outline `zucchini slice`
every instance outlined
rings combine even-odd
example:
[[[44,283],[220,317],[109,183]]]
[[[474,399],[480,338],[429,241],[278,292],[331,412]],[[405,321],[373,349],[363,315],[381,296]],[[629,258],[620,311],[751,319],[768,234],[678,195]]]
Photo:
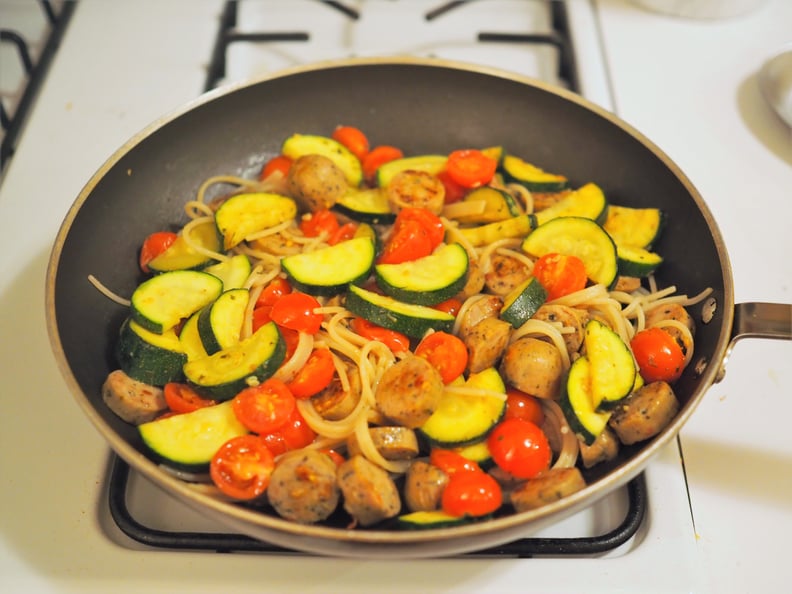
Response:
[[[473,521],[474,517],[465,515],[461,516],[454,516],[446,513],[440,510],[423,510],[401,515],[396,518],[396,526],[401,529],[412,530],[420,530],[442,528],[461,525]]]
[[[520,215],[520,209],[512,195],[503,190],[488,186],[481,186],[469,192],[462,200],[466,203],[482,203],[483,207],[480,213],[458,216],[457,220],[461,223],[488,223],[505,220]]]
[[[286,349],[285,344],[276,326],[272,321],[260,327],[253,335],[240,341],[233,346],[202,358],[189,361],[184,365],[184,374],[189,383],[201,394],[218,401],[231,399],[239,392],[253,383],[261,382],[273,375],[283,362]]]
[[[188,361],[205,357],[208,355],[201,339],[198,329],[198,318],[203,310],[199,310],[189,317],[182,327],[179,337],[180,344],[187,357]]]
[[[465,249],[458,243],[440,245],[432,254],[413,261],[397,264],[379,264],[375,266],[376,282],[383,292],[395,299],[409,303],[430,306],[446,300],[459,293],[466,283],[469,264],[468,255]]]
[[[144,443],[159,461],[172,468],[188,472],[199,472],[207,470],[213,456],[222,445],[231,438],[250,433],[237,419],[230,401],[213,406],[201,408],[193,412],[170,416],[139,425],[138,430]]]
[[[506,153],[505,148],[501,145],[496,145],[481,149],[481,152],[487,156],[495,160],[499,167],[501,167],[502,161]]]
[[[363,177],[362,166],[359,159],[343,145],[330,137],[317,135],[293,134],[283,142],[280,153],[294,160],[306,155],[321,155],[331,160],[344,174],[349,186],[356,187],[362,183]]]
[[[482,440],[471,444],[451,449],[469,460],[476,462],[482,470],[487,470],[493,467],[495,464],[490,451],[486,440]]]
[[[297,213],[297,204],[292,198],[272,193],[245,193],[233,196],[226,200],[215,212],[215,220],[217,227],[223,238],[223,248],[228,250],[234,247],[253,234],[265,230],[295,217]]]
[[[639,247],[634,247],[617,244],[618,271],[620,275],[641,278],[648,276],[654,272],[663,262],[663,258],[658,254]]]
[[[602,413],[595,411],[592,398],[591,387],[591,366],[587,357],[583,356],[574,361],[568,373],[566,382],[561,383],[563,387],[560,402],[561,407],[571,428],[584,443],[591,445],[606,426],[610,416],[609,412]]]
[[[603,227],[611,236],[617,245],[639,247],[648,249],[658,238],[663,227],[665,218],[662,210],[655,208],[633,208],[615,205],[610,205]]]
[[[376,174],[377,184],[380,188],[385,188],[397,174],[403,171],[410,170],[421,171],[436,175],[445,168],[448,156],[436,154],[430,154],[428,155],[420,155],[398,159],[386,163],[379,167]]]
[[[195,250],[181,233],[176,239],[164,252],[151,260],[147,265],[154,274],[176,270],[199,269],[213,261],[211,257]],[[190,231],[190,241],[204,249],[217,253],[221,248],[220,238],[215,223],[209,218],[206,222],[196,224]]]
[[[503,304],[500,313],[500,318],[509,323],[515,328],[519,328],[536,313],[536,311],[547,301],[547,291],[536,278],[532,277],[516,287],[508,294],[504,297]]]
[[[367,188],[363,189],[355,189],[338,199],[332,209],[359,222],[373,224],[390,224],[394,222],[396,215],[391,209],[388,199],[380,188]]]
[[[232,346],[239,342],[249,299],[249,290],[240,288],[225,291],[212,303],[204,307],[197,316],[197,330],[203,346],[207,354],[212,354]]]
[[[537,222],[536,215],[532,214],[518,216],[500,221],[474,227],[460,229],[459,232],[475,247],[490,244],[499,239],[512,238],[523,238],[530,232],[538,226]]]
[[[459,447],[482,441],[502,418],[506,409],[506,401],[491,395],[456,392],[452,390],[445,390],[436,410],[418,430],[433,446],[448,448]],[[470,375],[464,385],[465,388],[480,389],[505,394],[506,388],[500,375],[495,368],[491,367]]]
[[[618,334],[599,321],[592,318],[586,325],[584,332],[584,340],[585,350],[590,366],[590,386],[592,405],[596,412],[606,412],[613,409],[620,401],[632,392],[635,384],[636,367],[631,350],[624,342]]]
[[[575,256],[583,260],[588,278],[595,283],[599,283],[609,287],[616,281],[618,271],[616,247],[613,241],[600,225],[588,218],[570,216],[555,218],[539,226],[526,237],[522,244],[523,251],[537,258],[549,253],[558,253]]]
[[[601,188],[593,183],[589,183],[573,191],[556,203],[536,213],[537,221],[539,225],[561,216],[574,216],[587,218],[595,221],[600,224],[606,221],[609,208],[606,198]]]
[[[160,334],[174,327],[182,320],[216,299],[222,291],[223,283],[219,278],[205,272],[186,270],[179,270],[160,274],[145,281],[136,288],[131,297],[131,305],[132,319],[149,331]]]
[[[225,260],[204,268],[203,271],[218,277],[223,281],[224,290],[234,289],[243,287],[252,272],[252,267],[248,256],[244,254],[237,254]]]
[[[350,284],[367,278],[374,264],[375,252],[374,242],[368,237],[362,236],[311,252],[302,253],[283,258],[281,264],[289,279],[295,287],[307,293],[315,295],[330,296],[340,293]]]
[[[529,191],[544,192],[553,192],[560,191],[568,187],[568,179],[564,176],[559,174],[549,173],[515,155],[505,154],[501,163],[502,169],[508,180],[524,185]]]
[[[409,337],[420,338],[429,330],[444,331],[448,332],[452,330],[455,319],[453,315],[430,307],[402,302],[385,295],[381,295],[352,284],[346,296],[345,305],[351,312],[377,325],[402,333]]]
[[[187,362],[187,356],[174,330],[170,329],[161,334],[150,332],[129,318],[122,324],[116,347],[115,355],[121,369],[132,379],[151,385],[160,386],[172,381],[180,381],[183,377],[182,367]]]

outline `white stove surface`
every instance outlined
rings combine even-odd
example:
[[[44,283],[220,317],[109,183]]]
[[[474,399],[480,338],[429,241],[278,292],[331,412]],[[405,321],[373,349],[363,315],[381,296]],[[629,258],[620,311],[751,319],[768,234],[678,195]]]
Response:
[[[51,244],[65,213],[84,184],[107,157],[145,125],[195,97],[202,90],[206,65],[194,56],[209,57],[221,0],[110,3],[105,0],[82,0],[0,188],[0,382],[6,406],[0,421],[1,504],[0,581],[3,591],[86,592],[370,592],[385,589],[390,592],[780,592],[789,570],[782,556],[792,518],[792,451],[785,420],[792,411],[788,385],[791,380],[789,343],[744,340],[732,356],[724,382],[714,387],[681,437],[688,481],[674,443],[663,451],[646,470],[651,510],[636,539],[599,559],[453,559],[388,563],[287,556],[150,551],[128,540],[106,518],[103,481],[108,465],[108,448],[69,397],[50,352],[43,315],[44,274]],[[728,22],[694,22],[653,15],[620,0],[571,0],[569,13],[577,34],[584,93],[642,130],[673,157],[707,198],[730,248],[738,300],[790,301],[789,189],[792,185],[792,145],[789,134],[758,101],[750,82],[760,60],[790,38],[791,4],[777,0],[751,15]],[[606,514],[581,515],[553,529],[563,532],[578,521],[597,533],[615,519]],[[23,0],[0,0],[0,23],[8,7]],[[759,259],[778,274],[767,275],[754,263]],[[167,516],[167,498],[159,509],[144,513]],[[384,13],[397,2],[375,2]],[[763,208],[780,214],[756,216]],[[601,61],[600,33],[606,60]]]

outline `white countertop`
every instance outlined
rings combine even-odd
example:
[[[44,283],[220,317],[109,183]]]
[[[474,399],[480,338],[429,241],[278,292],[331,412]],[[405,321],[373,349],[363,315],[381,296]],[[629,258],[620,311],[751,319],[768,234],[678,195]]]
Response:
[[[71,202],[104,159],[143,126],[198,94],[205,75],[178,52],[169,55],[171,70],[143,71],[125,47],[154,52],[176,34],[147,14],[180,13],[191,35],[205,37],[208,57],[219,0],[115,3],[86,0],[77,10],[105,11],[106,28],[97,29],[75,18],[55,61],[87,60],[76,77],[65,78],[56,67],[44,85],[33,116],[0,189],[0,388],[5,405],[0,420],[0,585],[2,592],[164,592],[229,591],[371,592],[388,583],[388,591],[457,592],[484,591],[565,591],[563,584],[532,583],[523,561],[346,562],[312,559],[309,582],[301,559],[186,553],[159,554],[126,549],[109,540],[97,526],[98,485],[107,464],[107,447],[66,392],[50,351],[43,315],[44,276],[51,243]],[[617,113],[644,133],[680,165],[705,198],[720,225],[733,262],[736,300],[792,302],[791,240],[792,134],[760,100],[754,75],[763,59],[792,37],[792,1],[772,0],[750,16],[724,21],[686,21],[649,13],[623,0],[593,0],[599,13]],[[697,592],[786,592],[783,583],[792,573],[785,556],[792,519],[792,447],[787,420],[792,413],[792,342],[746,340],[737,345],[723,382],[712,388],[681,436],[698,541],[689,561],[700,565],[698,577],[686,589]],[[605,561],[591,560],[577,566],[595,579],[609,581],[613,591],[664,591],[632,574],[619,574]],[[149,39],[125,39],[112,19],[139,19]],[[86,144],[79,133],[87,126],[107,128],[101,143]],[[86,54],[72,38],[91,35],[102,52]],[[49,138],[45,150],[27,148],[27,135]],[[93,87],[96,101],[73,101],[78,89]],[[666,477],[664,459],[676,455],[670,450],[653,463],[658,478]],[[137,101],[150,88],[158,88],[158,102]],[[100,73],[109,63],[118,75],[104,78]],[[60,156],[77,153],[66,169]],[[675,571],[657,566],[657,574]]]

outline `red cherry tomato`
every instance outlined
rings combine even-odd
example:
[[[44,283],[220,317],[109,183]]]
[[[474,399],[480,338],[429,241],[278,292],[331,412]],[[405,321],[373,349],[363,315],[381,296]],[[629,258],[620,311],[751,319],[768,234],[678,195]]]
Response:
[[[433,306],[433,308],[443,312],[447,313],[456,317],[459,311],[462,306],[462,303],[459,299],[453,298],[447,300]]]
[[[474,188],[488,183],[492,180],[497,168],[497,161],[475,149],[456,150],[449,155],[446,166],[446,170],[450,178],[456,183],[466,188]]]
[[[434,367],[439,371],[444,383],[449,384],[463,373],[468,363],[468,351],[464,342],[455,335],[441,331],[437,331],[425,337],[415,349],[415,355],[425,358]]]
[[[365,156],[362,161],[362,166],[365,179],[369,183],[375,182],[376,173],[378,168],[386,163],[404,157],[403,151],[395,147],[386,145],[380,145],[370,150]]]
[[[430,463],[439,468],[449,476],[453,475],[459,472],[481,472],[481,468],[479,467],[478,463],[463,456],[457,452],[450,450],[439,448],[433,448],[430,453]]]
[[[295,407],[285,424],[275,431],[262,435],[262,437],[275,456],[277,456],[289,451],[302,448],[310,444],[315,439],[316,434],[307,423],[299,411],[299,409]]]
[[[520,418],[534,423],[540,426],[544,419],[544,412],[538,398],[516,389],[509,387],[507,390],[507,408],[503,419],[514,418]]]
[[[409,350],[410,346],[409,338],[405,335],[396,331],[384,328],[359,317],[354,317],[351,322],[352,331],[370,340],[375,340],[384,343],[393,353],[403,352]]]
[[[273,304],[270,317],[278,326],[311,334],[318,332],[324,317],[322,313],[315,313],[315,309],[320,308],[321,304],[313,296],[299,292],[293,292],[283,296]]]
[[[309,398],[317,394],[326,388],[332,380],[335,374],[335,366],[331,352],[325,348],[318,348],[313,351],[309,357],[306,363],[297,373],[293,380],[287,384],[289,389],[295,398],[302,399]]]
[[[287,280],[277,277],[270,282],[261,292],[256,302],[256,306],[267,305],[271,306],[284,295],[291,293],[292,289]]]
[[[444,203],[449,204],[460,201],[466,194],[468,189],[454,181],[448,173],[446,169],[437,174],[438,179],[441,181],[445,189]]]
[[[139,265],[142,271],[146,273],[151,272],[148,267],[148,263],[168,249],[174,242],[178,238],[177,234],[172,232],[161,231],[150,234],[144,241],[142,245],[139,257]]]
[[[232,408],[238,420],[247,428],[255,433],[264,434],[277,430],[284,426],[290,418],[296,406],[294,397],[283,382],[274,378],[270,378],[258,385],[244,389],[235,396],[232,402]]]
[[[548,302],[583,289],[587,283],[587,275],[584,263],[575,256],[551,253],[539,258],[534,264],[533,275],[548,292]]]
[[[270,315],[273,306],[265,305],[254,308],[252,315],[252,332],[256,332],[260,327],[272,321]]]
[[[217,401],[210,399],[204,398],[197,393],[193,388],[184,383],[170,382],[163,387],[164,397],[167,404],[170,410],[176,413],[186,413],[194,411],[198,409],[215,405]]]
[[[216,452],[210,463],[210,477],[219,490],[226,495],[235,499],[249,501],[257,498],[264,494],[275,466],[274,457],[264,441],[256,435],[248,434],[230,439]]]
[[[263,166],[258,179],[262,181],[269,177],[274,173],[278,173],[285,178],[288,174],[293,162],[292,159],[284,155],[279,155],[272,158]]]
[[[502,504],[502,491],[498,483],[487,473],[479,471],[477,472],[458,472],[450,476],[449,481],[444,490],[441,499],[442,510],[451,516],[483,516],[495,512]]]
[[[353,239],[358,228],[357,223],[350,222],[340,226],[327,240],[329,245],[335,245],[341,242]]]
[[[394,231],[398,232],[402,227],[410,222],[416,222],[424,229],[428,236],[433,250],[444,240],[445,234],[445,228],[441,219],[436,215],[427,209],[418,207],[408,207],[400,210],[394,222]]]
[[[339,126],[332,132],[332,138],[343,145],[362,161],[369,152],[369,141],[365,134],[358,128],[350,126]]]
[[[432,243],[426,231],[419,223],[412,221],[404,224],[398,231],[394,230],[383,248],[378,260],[379,264],[397,264],[415,260],[431,254],[433,250]]]
[[[533,478],[540,472],[549,468],[552,457],[552,453],[546,436],[540,427],[532,422],[517,418],[510,418],[499,423],[487,438],[487,444],[493,459],[498,466],[507,472],[518,478],[525,479]]]
[[[338,230],[340,225],[336,216],[333,212],[327,209],[323,209],[315,212],[308,213],[303,216],[299,223],[299,228],[306,237],[318,237],[323,234],[327,237],[331,237]]]
[[[681,347],[669,333],[657,327],[645,329],[635,334],[630,344],[638,365],[641,376],[647,382],[661,381],[672,382],[679,378],[685,366],[685,356]]]

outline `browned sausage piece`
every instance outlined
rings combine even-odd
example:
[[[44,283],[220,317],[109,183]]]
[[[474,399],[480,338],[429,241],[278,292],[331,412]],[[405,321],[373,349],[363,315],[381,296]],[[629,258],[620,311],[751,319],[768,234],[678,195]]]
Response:
[[[679,410],[679,403],[670,385],[662,381],[657,381],[644,386],[628,397],[615,409],[609,420],[609,425],[614,431],[621,442],[628,445],[651,438],[661,432],[672,420]]]
[[[267,496],[270,503],[281,517],[303,524],[319,522],[330,516],[337,507],[340,495],[340,490],[337,483],[337,465],[327,454],[312,450],[304,449],[285,455],[279,459],[273,472],[267,490]]]
[[[121,370],[115,370],[108,375],[102,387],[102,399],[112,411],[126,422],[137,425],[153,420],[168,408],[161,388],[134,380]]]
[[[569,352],[571,353],[578,352],[583,342],[585,334],[584,330],[588,317],[588,313],[583,310],[573,308],[568,306],[555,304],[544,304],[536,312],[532,318],[550,323],[560,323],[566,328],[571,328],[573,332],[563,332],[562,336]]]
[[[347,374],[349,379],[349,389],[345,391],[337,374],[333,378],[330,384],[322,391],[311,399],[312,404],[319,415],[328,420],[339,420],[347,417],[357,404],[361,396],[361,388],[359,375],[356,367],[346,363]]]
[[[534,396],[552,399],[558,398],[563,368],[561,355],[557,347],[545,341],[531,337],[523,337],[508,346],[501,362],[500,371],[509,385]]]
[[[298,203],[301,209],[312,212],[331,208],[341,196],[347,192],[348,186],[344,172],[330,159],[322,155],[312,154],[302,156],[296,159],[291,167],[287,178],[290,194]]]
[[[580,440],[579,449],[581,459],[585,468],[589,468],[599,463],[608,461],[615,458],[618,454],[619,448],[619,441],[613,431],[606,427],[596,438],[592,444],[588,445]]]
[[[636,277],[619,276],[613,289],[615,291],[621,291],[629,293],[635,291],[641,287],[641,279]]]
[[[521,512],[535,509],[559,500],[585,488],[586,483],[579,469],[575,467],[546,470],[535,478],[529,480],[510,492],[511,503],[517,512]]]
[[[344,508],[353,518],[356,522],[363,526],[369,526],[385,519],[393,517],[398,514],[401,508],[401,503],[398,489],[388,473],[362,456],[358,455],[352,457],[338,467],[337,474],[338,483],[344,498]]]
[[[419,452],[418,440],[414,430],[404,426],[383,426],[379,427],[370,427],[369,431],[374,445],[381,455],[388,460],[407,460],[415,458]],[[347,441],[347,452],[350,457],[362,453],[361,448],[354,433]]]
[[[448,475],[438,467],[423,460],[416,460],[410,465],[405,476],[404,495],[405,504],[410,511],[430,511],[440,508],[442,494],[449,479]]]
[[[495,253],[490,258],[490,266],[485,275],[485,285],[490,293],[502,296],[506,296],[508,294],[520,284],[528,279],[530,275],[527,266],[517,258],[504,254]]]
[[[484,319],[476,325],[464,336],[463,341],[468,351],[468,373],[477,373],[487,368],[496,366],[506,349],[512,329],[511,324],[495,317],[489,317]]]
[[[502,309],[503,302],[501,297],[494,295],[485,295],[471,302],[467,310],[462,314],[458,334],[462,339],[480,322],[486,318],[497,317]]]
[[[426,209],[437,215],[441,214],[445,201],[445,188],[442,182],[435,176],[427,172],[414,170],[408,170],[397,173],[388,184],[386,190],[386,196],[394,212],[398,212],[403,208],[413,207]]]
[[[409,355],[388,368],[383,374],[376,389],[375,398],[378,407],[384,416],[397,424],[414,429],[424,424],[437,408],[443,392],[443,381],[438,371],[425,358]]]

